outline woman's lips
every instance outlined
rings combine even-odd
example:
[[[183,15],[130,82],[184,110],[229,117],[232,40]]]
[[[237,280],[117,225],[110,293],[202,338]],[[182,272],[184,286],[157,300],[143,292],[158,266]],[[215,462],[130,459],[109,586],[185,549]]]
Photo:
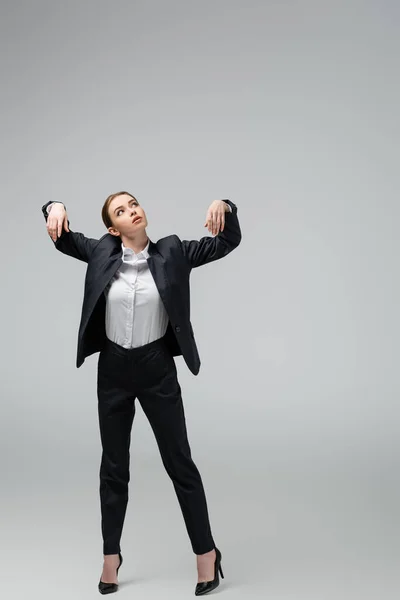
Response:
[[[141,217],[137,217],[131,222],[134,224],[140,221],[141,219]]]

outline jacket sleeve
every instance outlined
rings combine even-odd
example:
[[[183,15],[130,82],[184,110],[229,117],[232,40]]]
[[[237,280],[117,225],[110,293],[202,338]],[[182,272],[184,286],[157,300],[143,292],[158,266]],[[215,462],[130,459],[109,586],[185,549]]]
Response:
[[[68,232],[63,228],[61,234],[53,244],[56,249],[65,254],[82,261],[88,263],[92,253],[100,240],[86,237],[82,233],[70,231]],[[46,223],[48,218],[47,207],[54,201],[48,201],[42,208],[42,210]],[[69,219],[68,221],[68,227],[69,225]]]
[[[231,207],[232,212],[225,212],[225,224],[224,231],[220,232],[214,237],[207,236],[203,237],[199,240],[182,240],[181,244],[183,252],[191,268],[201,266],[219,259],[227,255],[240,244],[241,238],[241,231],[237,215],[237,208],[235,204],[229,200],[223,200]]]

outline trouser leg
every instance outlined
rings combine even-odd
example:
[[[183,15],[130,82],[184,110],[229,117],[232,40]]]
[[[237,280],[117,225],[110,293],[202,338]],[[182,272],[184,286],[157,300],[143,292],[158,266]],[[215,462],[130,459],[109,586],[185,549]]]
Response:
[[[164,466],[174,486],[194,553],[202,554],[212,550],[215,546],[211,530],[205,492],[199,471],[191,456],[191,451],[188,438],[183,403],[174,360],[167,350],[161,348],[160,352],[154,356],[149,366],[152,370],[152,384],[139,390],[137,396],[154,432]]]
[[[115,372],[116,364],[112,364],[113,378],[110,377],[111,370],[104,363],[99,366],[98,383],[98,412],[102,452],[100,470],[100,483],[101,527],[103,539],[103,554],[116,554],[120,552],[120,542],[128,500],[128,485],[130,477],[129,465],[130,461],[130,446],[131,432],[135,411],[135,398],[133,394],[118,385],[118,378]],[[105,361],[108,357],[102,357]]]

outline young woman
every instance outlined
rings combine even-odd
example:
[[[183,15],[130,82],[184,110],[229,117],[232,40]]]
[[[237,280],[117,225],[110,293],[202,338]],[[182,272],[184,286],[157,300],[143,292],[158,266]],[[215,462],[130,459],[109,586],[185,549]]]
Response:
[[[87,356],[99,351],[97,375],[98,414],[102,448],[100,471],[100,493],[104,563],[98,589],[103,594],[118,591],[118,570],[122,563],[120,543],[128,500],[130,435],[135,411],[135,398],[139,400],[153,430],[164,466],[174,486],[197,563],[198,578],[194,595],[204,595],[219,586],[219,572],[222,577],[221,554],[212,537],[205,494],[200,474],[191,456],[181,393],[174,356],[182,355],[190,371],[197,376],[200,368],[200,360],[190,319],[190,273],[191,269],[224,257],[240,244],[241,235],[236,206],[229,200],[215,200],[208,208],[205,225],[214,237],[206,236],[198,240],[183,240],[172,234],[153,243],[147,235],[148,220],[136,197],[123,191],[108,196],[102,208],[102,217],[107,233],[99,239],[87,238],[81,233],[70,231],[65,205],[50,201],[42,207],[49,234],[57,250],[87,263],[84,298],[78,337],[77,368],[81,366]]]

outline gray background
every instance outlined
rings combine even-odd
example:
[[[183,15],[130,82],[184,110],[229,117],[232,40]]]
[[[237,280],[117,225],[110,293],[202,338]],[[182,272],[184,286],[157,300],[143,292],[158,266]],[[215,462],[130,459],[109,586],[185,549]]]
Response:
[[[203,365],[197,378],[177,359],[193,456],[204,479],[214,536],[222,552],[225,577],[218,592],[229,598],[314,599],[398,598],[399,414],[398,342],[400,333],[398,268],[399,242],[399,6],[397,2],[313,1],[27,2],[1,1],[1,53],[2,276],[1,479],[1,596],[20,599],[33,590],[41,598],[95,598],[102,565],[98,476],[101,450],[97,419],[96,374],[98,354],[89,357],[78,371],[74,364],[86,265],[55,251],[40,208],[48,199],[65,202],[72,229],[96,238],[106,233],[99,214],[106,195],[124,188],[137,196],[147,213],[151,239],[174,233],[191,240],[208,234],[203,226],[208,205],[216,198],[229,198],[236,203],[243,234],[242,245],[226,258],[192,272],[192,320]],[[189,597],[197,580],[196,565],[174,490],[164,469],[150,428],[138,401],[132,435],[130,498],[121,545],[125,561],[120,571],[120,593],[136,598]]]

